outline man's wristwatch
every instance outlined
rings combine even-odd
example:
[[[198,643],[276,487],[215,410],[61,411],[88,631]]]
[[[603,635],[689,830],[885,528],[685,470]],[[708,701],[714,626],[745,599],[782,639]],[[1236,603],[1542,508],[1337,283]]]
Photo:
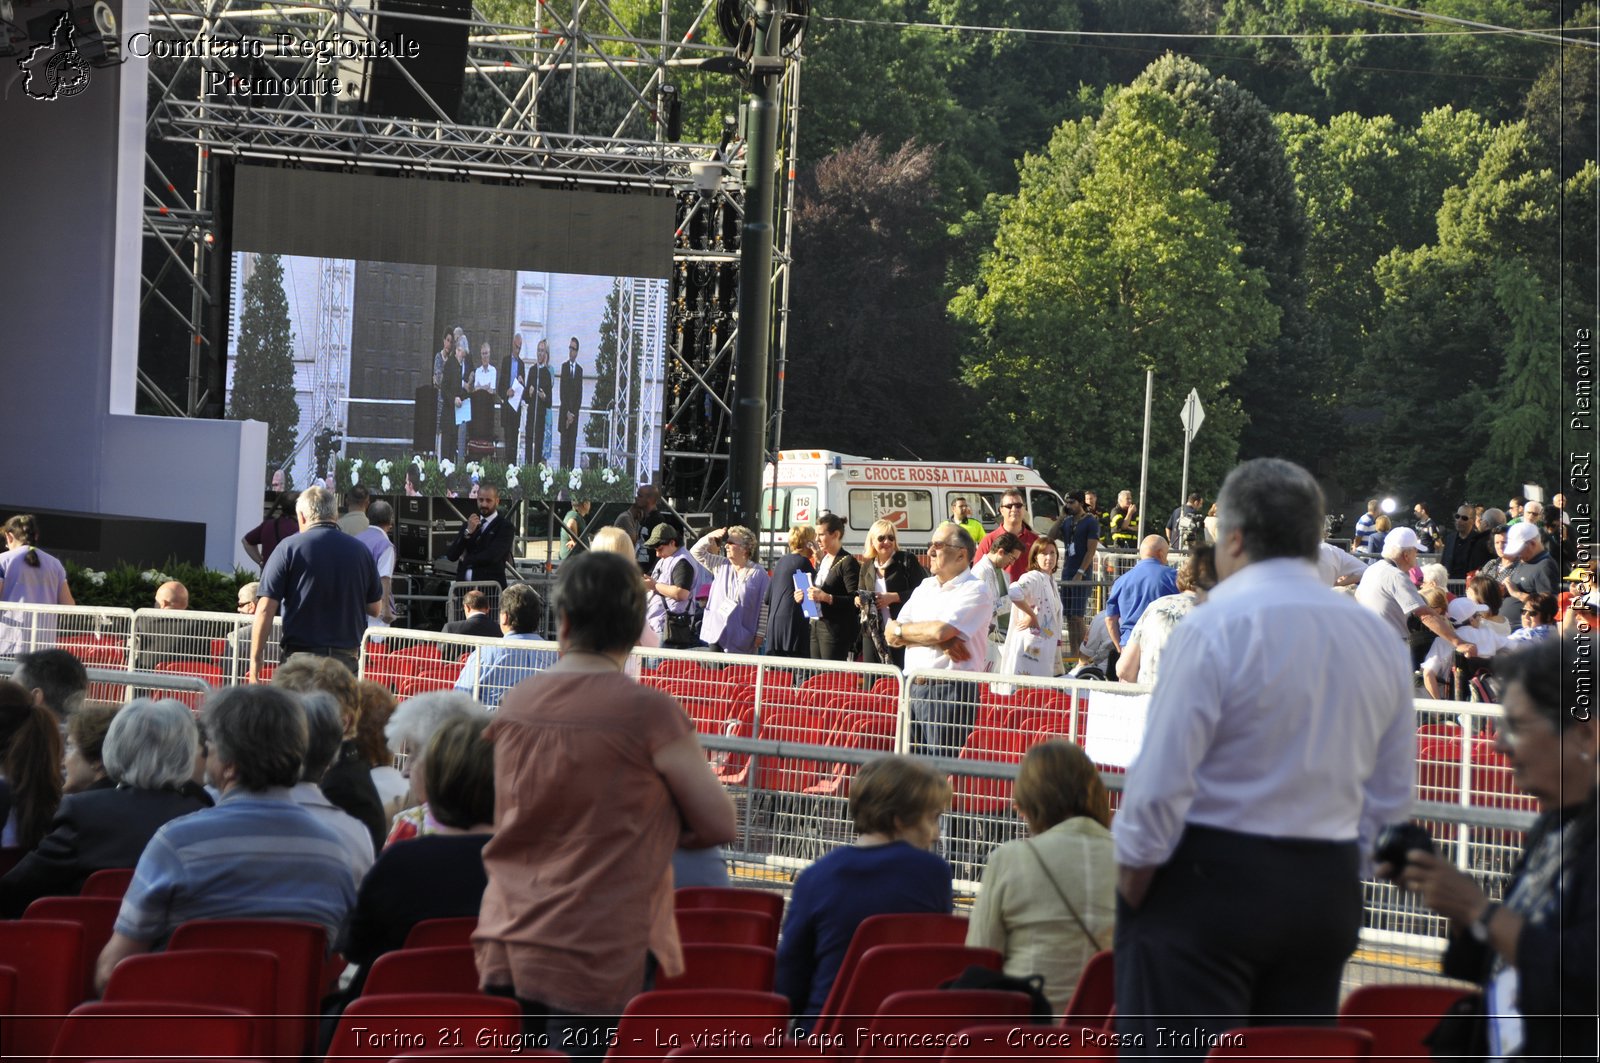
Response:
[[[1469,932],[1473,939],[1482,944],[1487,944],[1489,940],[1489,923],[1501,907],[1499,903],[1491,902],[1484,910],[1481,915],[1469,925]]]
[[[898,620],[891,620],[886,628],[886,636],[894,638],[900,638],[901,625]]]

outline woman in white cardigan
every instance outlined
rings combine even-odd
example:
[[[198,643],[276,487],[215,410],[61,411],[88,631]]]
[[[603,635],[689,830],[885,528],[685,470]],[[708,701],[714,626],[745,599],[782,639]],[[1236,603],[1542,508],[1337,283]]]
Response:
[[[1032,835],[997,847],[987,863],[969,925],[967,946],[995,948],[1003,954],[1005,974],[1022,977],[1037,974],[1045,977],[1044,992],[1058,1016],[1063,1012],[1084,967],[1094,952],[1111,948],[1115,915],[1115,869],[1108,795],[1094,765],[1079,746],[1057,739],[1034,746],[1023,758],[1012,800]]]

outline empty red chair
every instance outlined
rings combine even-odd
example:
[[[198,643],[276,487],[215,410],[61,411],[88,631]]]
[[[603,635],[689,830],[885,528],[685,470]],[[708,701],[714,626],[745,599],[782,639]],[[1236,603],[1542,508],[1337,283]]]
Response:
[[[349,1004],[340,1019],[325,1060],[389,1059],[403,1051],[441,1048],[461,1050],[481,1037],[492,1043],[507,1044],[521,1035],[521,1007],[514,999],[483,994],[411,993],[359,997]],[[462,1044],[454,1045],[455,1030],[459,1028]],[[440,1044],[442,1028],[448,1043]],[[372,1037],[374,1031],[381,1031],[386,1037]]]
[[[968,921],[965,917],[942,913],[888,913],[869,917],[857,927],[824,1005],[823,1016],[834,1012],[860,959],[868,949],[881,945],[902,944],[938,944],[965,945]]]
[[[87,897],[113,898],[120,901],[131,883],[134,872],[133,868],[101,869],[90,874],[80,889],[79,897]]]
[[[677,910],[676,918],[680,941],[685,944],[732,944],[775,947],[777,928],[771,917],[761,912],[732,909],[692,908]]]
[[[166,947],[169,952],[196,948],[259,950],[271,953],[278,961],[277,1021],[274,1040],[274,1055],[301,1056],[310,1046],[320,1002],[322,969],[327,953],[325,928],[314,923],[268,920],[239,919],[235,920],[194,920],[176,927]]]
[[[1445,1012],[1458,1001],[1472,994],[1471,990],[1435,985],[1363,985],[1350,993],[1341,1006],[1338,1021],[1341,1028],[1364,1030],[1373,1036],[1373,1057],[1384,1059],[1427,1058],[1430,1053],[1424,1040],[1434,1029]]]
[[[786,902],[782,894],[765,890],[750,888],[701,886],[680,888],[674,892],[674,905],[679,910],[699,908],[734,909],[763,912],[780,924]]]
[[[415,924],[407,934],[403,948],[428,948],[471,944],[471,938],[477,927],[477,916],[439,918],[424,920]]]
[[[1229,1029],[1223,1038],[1227,1043],[1212,1047],[1205,1058],[1212,1060],[1272,1059],[1277,1060],[1314,1058],[1320,1061],[1362,1061],[1372,1054],[1373,1036],[1364,1030],[1335,1027],[1265,1026]]]
[[[788,1019],[789,1001],[776,993],[730,990],[679,990],[642,992],[630,1000],[618,1024],[616,1039],[607,1057],[635,1063],[649,1063],[662,1059],[673,1048],[693,1045],[695,1037],[704,1037],[708,1030],[740,1042],[747,1036],[753,1046],[776,1034],[781,1035]]]
[[[34,919],[0,921],[0,966],[16,971],[16,990],[12,1015],[2,1028],[7,1042],[0,1046],[0,1054],[7,1058],[48,1055],[63,1017],[81,1000],[84,982],[82,940],[84,928],[75,922]]]
[[[361,996],[404,993],[477,993],[480,985],[474,950],[469,944],[443,947],[402,949],[384,954],[371,965]]]
[[[84,976],[80,1000],[86,1000],[94,996],[94,972],[100,954],[112,935],[116,918],[121,906],[120,900],[105,898],[87,898],[79,897],[41,897],[30,903],[24,913],[24,919],[41,919],[77,922],[84,930],[81,944]]]
[[[776,952],[770,948],[742,945],[710,944],[684,944],[682,948],[686,971],[675,979],[658,976],[655,988],[661,990],[707,989],[737,989],[767,992],[773,990]]]
[[[936,989],[939,985],[960,975],[967,967],[976,965],[999,971],[1003,965],[999,951],[948,944],[918,944],[914,945],[880,945],[866,950],[850,974],[842,993],[837,991],[840,978],[836,980],[814,1029],[818,1033],[838,1034],[847,1028],[846,1021],[876,1014],[883,1001],[897,992]]]
[[[1106,1032],[1097,1028],[1028,1025],[1019,1021],[1003,1024],[966,1026],[962,1028],[960,1038],[947,1045],[943,1058],[947,1060],[1044,1059],[1074,1059],[1115,1061],[1118,1050]]]
[[[1107,1029],[1114,1006],[1114,952],[1108,949],[1096,953],[1088,960],[1069,999],[1062,1021],[1064,1027],[1089,1026]]]
[[[139,1001],[122,1003],[85,1003],[72,1010],[62,1023],[50,1056],[55,1063],[105,1059],[116,1056],[163,1057],[180,1058],[194,1056],[237,1059],[250,1056],[255,1042],[254,1019],[240,1010],[200,1005]]]
[[[944,1055],[944,1044],[926,1045],[918,1043],[923,1036],[932,1035],[941,1039],[954,1038],[966,1027],[981,1022],[1014,1019],[1021,1025],[1031,1014],[1031,998],[1023,993],[987,990],[928,990],[895,993],[884,1000],[870,1024],[868,1037],[853,1057],[858,1060],[877,1059],[936,1058]]]
[[[102,1003],[153,1003],[229,1008],[254,1017],[252,1046],[246,1054],[264,1057],[271,1054],[277,1005],[278,961],[273,954],[259,950],[187,949],[174,952],[152,953],[127,957],[114,968],[102,998]]]

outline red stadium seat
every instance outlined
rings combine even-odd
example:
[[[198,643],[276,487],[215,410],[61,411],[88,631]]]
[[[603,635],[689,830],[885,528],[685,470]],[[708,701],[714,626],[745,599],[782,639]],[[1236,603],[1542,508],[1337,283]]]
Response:
[[[1340,1007],[1338,1023],[1341,1028],[1364,1030],[1373,1037],[1372,1054],[1375,1060],[1394,1061],[1429,1057],[1429,1050],[1424,1039],[1434,1030],[1443,1014],[1458,1001],[1473,994],[1471,990],[1432,985],[1376,985],[1361,986],[1352,991]]]
[[[52,1063],[74,1063],[120,1056],[181,1058],[191,1056],[240,1059],[251,1055],[255,1041],[255,1019],[240,1010],[212,1006],[139,1001],[119,1003],[104,1002],[81,1004],[65,1017],[51,1052]]]
[[[256,1017],[249,1055],[263,1057],[271,1054],[277,1008],[278,960],[270,953],[257,950],[210,949],[187,949],[174,952],[152,953],[127,957],[114,968],[102,999],[106,1003],[153,1002],[170,1005],[193,1005],[228,1008]]]
[[[957,774],[952,777],[953,790],[952,811],[962,814],[1000,816],[1010,813],[1012,781]],[[1023,736],[1017,731],[1007,728],[974,728],[957,758],[962,760],[995,761],[1005,763],[1020,763],[1023,755]]]
[[[1278,1060],[1314,1058],[1321,1061],[1345,1061],[1357,1063],[1370,1057],[1373,1045],[1373,1036],[1363,1030],[1335,1027],[1264,1026],[1239,1028],[1227,1031],[1229,1043],[1212,1047],[1207,1054],[1207,1060]]]
[[[732,909],[762,912],[781,924],[785,903],[784,894],[755,888],[702,886],[679,888],[674,893],[675,908],[679,910],[702,908]]]
[[[984,990],[934,990],[895,992],[883,1001],[871,1021],[866,1042],[853,1054],[846,1048],[845,1057],[858,1060],[891,1059],[941,1058],[945,1051],[945,1041],[954,1038],[966,1027],[981,1023],[1012,1019],[1024,1024],[1031,1014],[1031,998],[1025,993]],[[919,1044],[922,1037],[936,1038],[935,1044]]]
[[[742,945],[710,944],[683,944],[682,948],[685,964],[685,973],[673,979],[658,975],[655,988],[661,990],[737,989],[770,992],[774,985],[776,952],[771,948]]]
[[[301,1056],[310,1046],[322,988],[323,964],[327,954],[325,928],[314,923],[268,920],[239,919],[235,920],[194,920],[176,927],[167,945],[168,952],[190,949],[237,949],[267,951],[278,960],[277,1020],[274,1055]]]
[[[789,1000],[775,993],[729,990],[648,991],[637,995],[629,1002],[618,1024],[616,1040],[607,1057],[635,1063],[653,1063],[664,1058],[671,1049],[693,1044],[694,1037],[704,1037],[709,1029],[737,1040],[748,1037],[753,1044],[762,1044],[766,1038],[782,1033],[789,1015]]]
[[[1088,1026],[1107,1029],[1114,1006],[1114,952],[1108,949],[1096,953],[1088,960],[1069,999],[1063,1017],[1062,1025],[1066,1027]]]
[[[814,1028],[816,1033],[839,1034],[844,1028],[844,1019],[874,1015],[884,1000],[896,992],[932,989],[962,973],[967,967],[976,965],[999,971],[1002,965],[1001,955],[997,950],[973,948],[952,944],[915,944],[911,945],[880,945],[866,950],[845,979],[842,967]],[[838,988],[842,981],[846,984],[842,992]]]
[[[406,948],[384,954],[371,965],[361,996],[407,993],[475,993],[479,991],[479,977],[473,948],[469,944],[430,948]]]
[[[758,911],[730,909],[690,908],[676,910],[676,919],[680,940],[685,944],[734,944],[774,948],[777,937],[777,926],[769,915]]]
[[[84,983],[82,939],[84,928],[76,922],[29,919],[0,922],[0,966],[15,970],[17,978],[12,1016],[3,1026],[7,1043],[0,1046],[0,1052],[6,1059],[47,1055],[54,1041],[63,1016],[81,1001]]]
[[[477,916],[427,919],[415,924],[408,933],[403,945],[404,949],[440,947],[471,944],[472,936],[477,927]]]
[[[969,922],[965,917],[942,913],[889,913],[868,917],[856,928],[823,1008],[824,1015],[834,1010],[861,958],[868,949],[882,945],[917,944],[939,944],[964,945]]]
[[[41,897],[30,903],[24,914],[24,919],[40,919],[76,922],[83,928],[82,948],[84,979],[80,1000],[90,999],[94,994],[94,971],[100,954],[111,937],[121,901],[107,898],[87,898],[78,897]]]
[[[521,1007],[514,999],[483,994],[417,993],[361,996],[350,1003],[339,1020],[325,1060],[391,1059],[398,1051],[448,1047],[439,1043],[441,1026],[471,1032],[471,1038],[463,1036],[463,1043],[481,1037],[506,1043],[515,1039],[522,1031]],[[369,1036],[373,1029],[391,1036],[380,1039]]]
[[[119,900],[124,896],[133,878],[134,869],[130,868],[101,869],[90,874],[80,889],[79,897],[113,898]]]

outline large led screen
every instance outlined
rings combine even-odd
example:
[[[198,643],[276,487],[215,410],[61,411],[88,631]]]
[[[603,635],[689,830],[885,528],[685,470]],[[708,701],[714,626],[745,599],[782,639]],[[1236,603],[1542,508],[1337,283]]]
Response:
[[[240,166],[236,176],[227,375],[227,414],[269,424],[267,484],[300,487],[330,477],[340,458],[388,459],[398,471],[420,457],[447,461],[464,489],[466,465],[474,461],[569,470],[609,468],[634,483],[649,482],[658,473],[673,205],[670,198],[477,185]]]

